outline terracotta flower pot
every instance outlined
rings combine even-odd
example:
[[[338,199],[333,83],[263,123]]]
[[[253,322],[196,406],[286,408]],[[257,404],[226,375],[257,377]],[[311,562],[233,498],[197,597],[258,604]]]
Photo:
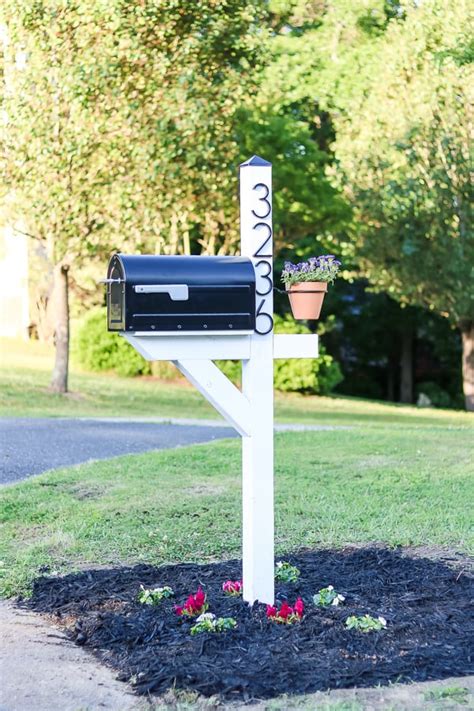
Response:
[[[320,315],[322,305],[327,288],[327,282],[314,282],[308,281],[296,283],[286,287],[289,297],[290,303],[294,318],[298,320],[305,319],[318,319]]]

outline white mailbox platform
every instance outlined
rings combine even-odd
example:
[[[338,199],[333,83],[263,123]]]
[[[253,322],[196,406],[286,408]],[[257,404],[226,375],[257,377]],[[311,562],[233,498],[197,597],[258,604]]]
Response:
[[[240,205],[241,255],[250,258],[254,265],[256,277],[256,330],[252,334],[199,332],[157,334],[148,332],[123,332],[124,336],[146,360],[170,360],[242,436],[243,560],[243,599],[249,602],[274,603],[274,517],[273,476],[274,466],[273,359],[278,358],[316,358],[318,354],[318,335],[273,335],[273,286],[272,167],[270,163],[256,156],[240,165]],[[242,360],[242,390],[238,389],[212,361],[220,359]]]

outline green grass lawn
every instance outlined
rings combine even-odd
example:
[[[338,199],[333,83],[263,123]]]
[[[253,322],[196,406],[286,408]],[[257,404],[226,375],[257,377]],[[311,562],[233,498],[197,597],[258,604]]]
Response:
[[[37,342],[24,343],[0,338],[0,416],[106,417],[177,417],[218,418],[217,412],[183,379],[170,383],[151,378],[120,378],[110,374],[93,374],[81,372],[73,367],[70,379],[71,394],[63,395],[53,394],[47,391],[53,360],[52,349]],[[474,427],[474,416],[465,412],[429,409],[420,410],[416,408],[343,397],[322,397],[275,393],[275,418],[281,422],[301,422],[316,424],[333,424],[374,426],[399,425],[442,427]]]
[[[228,440],[206,445],[118,458],[51,472],[1,490],[3,596],[24,592],[44,566],[63,572],[86,566],[117,565],[143,561],[159,564],[172,561],[204,561],[240,555],[241,530],[240,441]],[[407,426],[280,434],[276,436],[276,538],[278,555],[305,547],[341,546],[346,543],[384,542],[390,545],[444,545],[466,552],[473,550],[472,510],[474,469],[471,432],[462,428],[414,428]]]
[[[347,398],[330,398],[276,395],[276,415],[279,421],[351,425],[347,430],[281,434],[276,436],[276,531],[278,554],[301,548],[381,541],[391,545],[430,544],[452,546],[466,552],[473,549],[472,508],[474,489],[473,415],[460,412],[418,409]],[[23,593],[44,566],[61,571],[100,564],[115,565],[143,561],[159,564],[171,561],[206,560],[240,555],[241,508],[240,442],[235,440],[92,463],[48,473],[0,491],[2,550],[0,554],[3,595]],[[52,351],[38,343],[20,344],[3,340],[1,344],[1,415],[20,416],[215,417],[215,413],[199,394],[185,384],[72,372],[70,396],[53,395],[47,391],[52,361]]]

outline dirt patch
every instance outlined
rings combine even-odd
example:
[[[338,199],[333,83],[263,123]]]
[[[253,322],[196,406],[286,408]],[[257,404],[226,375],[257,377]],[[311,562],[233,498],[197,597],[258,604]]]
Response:
[[[137,699],[128,686],[115,680],[113,672],[102,665],[97,664],[93,658],[67,640],[62,633],[31,612],[14,609],[7,603],[0,601],[0,625],[2,632],[2,642],[0,649],[1,684],[0,689],[0,708],[5,711],[94,711],[144,711],[148,708],[143,699]]]
[[[396,681],[425,681],[473,673],[474,621],[469,606],[474,594],[474,580],[464,568],[417,556],[412,557],[402,550],[352,548],[343,550],[309,551],[288,559],[302,571],[298,584],[277,586],[277,598],[292,603],[298,595],[305,599],[306,611],[302,622],[288,627],[267,621],[265,605],[248,606],[238,598],[228,598],[221,592],[222,581],[240,577],[240,561],[204,565],[184,564],[158,568],[143,565],[127,568],[88,571],[59,578],[39,578],[35,583],[31,600],[27,604],[37,612],[53,613],[58,621],[75,619],[74,629],[69,633],[74,641],[90,649],[100,660],[115,668],[122,680],[131,682],[138,693],[162,694],[171,688],[195,691],[206,696],[218,695],[225,700],[266,699],[289,693],[307,693],[321,690],[384,685]],[[237,619],[237,629],[219,634],[189,635],[191,624],[174,613],[174,603],[182,601],[200,585],[206,591],[212,613]],[[365,634],[345,629],[347,616],[367,613],[387,618],[387,630]],[[137,595],[141,584],[147,587],[170,585],[176,593],[175,600],[164,601],[156,608],[138,604]],[[312,594],[330,583],[347,598],[343,606],[323,609],[313,606]]]
[[[102,487],[93,485],[92,486],[86,485],[79,483],[75,483],[72,485],[70,485],[64,488],[71,496],[78,500],[94,499],[99,498],[104,495],[105,490]]]
[[[202,484],[183,489],[182,492],[184,495],[197,496],[218,496],[224,493],[225,489],[223,487],[210,484]]]

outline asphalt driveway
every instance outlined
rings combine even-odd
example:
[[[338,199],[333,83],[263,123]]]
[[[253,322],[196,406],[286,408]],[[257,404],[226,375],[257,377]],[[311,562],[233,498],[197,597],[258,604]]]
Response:
[[[12,483],[54,468],[69,466],[96,459],[106,459],[111,457],[211,441],[217,439],[238,436],[232,428],[197,424],[172,424],[132,421],[47,418],[0,418],[0,484]]]

